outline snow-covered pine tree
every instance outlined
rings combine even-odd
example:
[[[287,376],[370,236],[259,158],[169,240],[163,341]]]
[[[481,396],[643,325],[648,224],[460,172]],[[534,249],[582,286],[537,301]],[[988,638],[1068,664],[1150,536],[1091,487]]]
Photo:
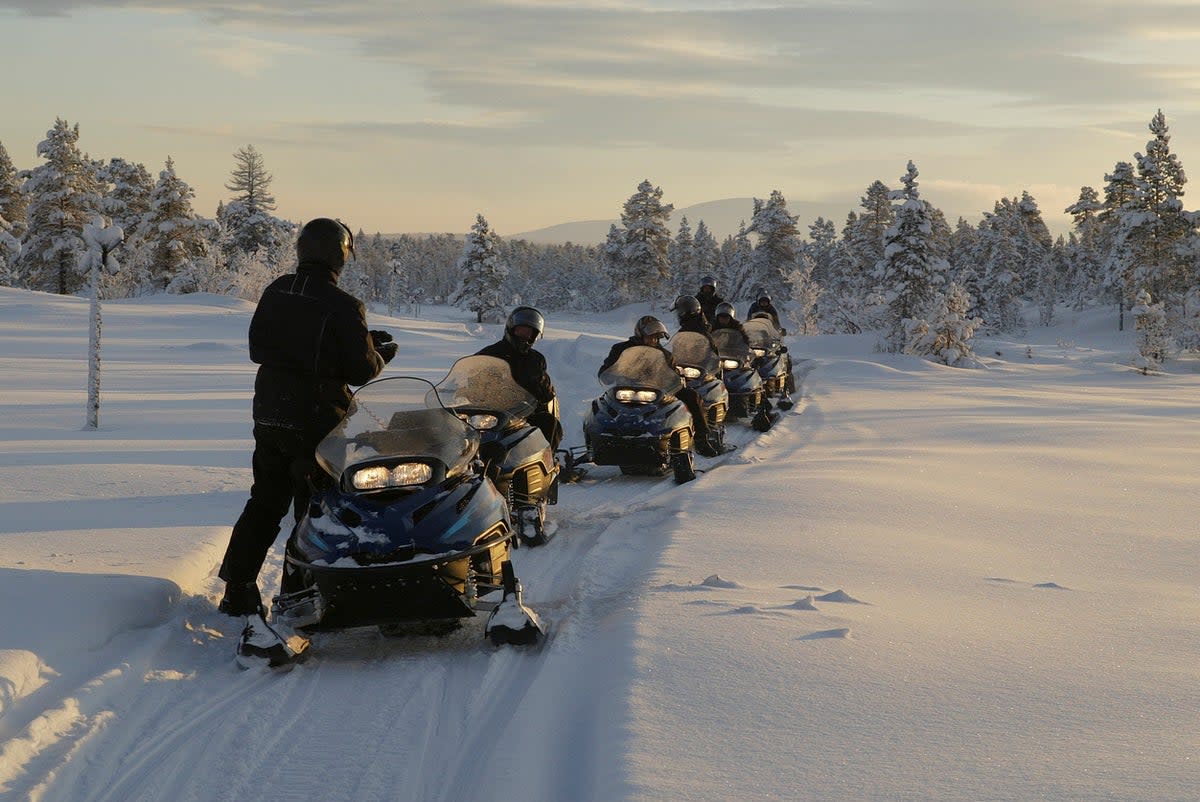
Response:
[[[677,289],[677,294],[695,294],[697,283],[699,277],[696,272],[695,260],[695,243],[691,227],[686,216],[682,216],[675,238],[671,242],[668,252],[670,267],[671,278]]]
[[[274,177],[266,170],[264,158],[251,144],[233,153],[235,165],[226,188],[234,193],[233,199],[218,209],[217,221],[221,228],[221,250],[227,259],[238,253],[249,254],[265,248],[259,259],[266,259],[266,253],[274,253],[281,241],[290,241],[295,235],[296,225],[276,218],[271,213],[276,207],[275,198],[268,192]]]
[[[788,285],[788,294],[790,298],[788,309],[790,316],[795,322],[795,330],[790,333],[804,335],[813,335],[818,333],[816,309],[821,293],[819,285],[813,279],[815,260],[811,252],[805,249],[798,256],[794,266],[785,278]]]
[[[1118,162],[1111,173],[1105,175],[1104,208],[1098,214],[1104,246],[1101,278],[1102,286],[1118,306],[1118,330],[1124,330],[1124,312],[1132,302],[1135,292],[1130,267],[1131,257],[1127,252],[1123,224],[1124,210],[1134,202],[1138,192],[1137,180],[1132,163]]]
[[[198,217],[191,206],[195,191],[176,174],[173,159],[168,157],[150,195],[149,206],[137,230],[137,237],[144,245],[139,250],[139,272],[147,283],[141,288],[145,291],[166,291],[176,293],[219,290],[211,284],[215,267],[209,249],[209,240],[216,234],[213,221]]]
[[[797,223],[797,217],[788,212],[786,201],[780,190],[773,190],[766,202],[755,197],[753,215],[748,231],[759,235],[754,247],[755,292],[765,292],[776,298],[786,299],[790,297],[790,276],[798,269],[802,245]]]
[[[1183,209],[1182,200],[1186,178],[1182,165],[1170,149],[1169,128],[1160,109],[1148,126],[1155,137],[1148,142],[1145,155],[1137,153],[1137,188],[1133,198],[1119,210],[1123,257],[1127,260],[1125,271],[1134,287],[1145,290],[1163,306],[1170,326],[1182,316],[1183,301],[1194,275],[1178,250],[1195,231],[1195,225]]]
[[[1137,352],[1134,363],[1144,374],[1161,366],[1168,356],[1171,348],[1166,312],[1161,302],[1153,302],[1150,293],[1144,288],[1136,293],[1131,313],[1134,317],[1136,334],[1135,341]]]
[[[0,141],[0,217],[7,221],[9,225],[7,232],[18,240],[23,236],[26,226],[26,213],[28,202],[21,190],[21,180],[4,145]]]
[[[979,365],[969,343],[982,323],[981,318],[969,316],[971,301],[966,291],[958,284],[951,282],[944,293],[937,294],[928,312],[928,320],[920,318],[908,320],[906,324],[908,339],[904,352],[925,357],[953,367],[970,367]]]
[[[753,290],[753,284],[755,280],[754,267],[754,250],[748,234],[745,221],[740,221],[737,234],[726,238],[721,247],[722,268],[719,272],[724,276],[729,290],[721,295],[731,302],[747,299]]]
[[[80,257],[86,248],[81,230],[98,212],[100,204],[99,185],[91,162],[78,149],[79,127],[59,118],[36,149],[46,163],[30,169],[21,189],[28,201],[27,214],[28,229],[22,246],[21,267],[28,288],[64,294],[74,293],[83,286],[84,280],[79,271]]]
[[[890,198],[891,190],[880,181],[876,180],[867,189],[865,194],[860,199],[861,213],[850,212],[842,232],[842,243],[844,251],[843,277],[839,282],[845,286],[849,295],[856,299],[856,304],[860,304],[875,287],[875,268],[883,258],[885,234],[894,223],[895,211]]]
[[[459,262],[461,285],[452,299],[453,303],[476,313],[476,322],[503,322],[505,315],[505,304],[501,294],[503,284],[509,272],[499,253],[500,238],[491,230],[483,214],[477,214],[476,221],[467,237]]]
[[[907,343],[905,320],[922,316],[943,286],[949,265],[933,252],[932,238],[933,228],[928,205],[919,198],[917,167],[909,160],[906,174],[900,177],[902,188],[890,193],[892,199],[899,202],[896,207],[894,224],[886,231],[883,256],[876,269],[877,281],[887,302],[888,312],[879,347],[886,352],[900,352]]]
[[[1064,211],[1072,216],[1075,231],[1068,240],[1068,258],[1066,282],[1066,292],[1074,309],[1083,310],[1090,301],[1099,299],[1102,293],[1102,277],[1101,272],[1105,247],[1103,243],[1102,228],[1098,215],[1104,208],[1098,192],[1090,186],[1082,186],[1076,202],[1067,207]]]
[[[695,274],[697,282],[705,276],[712,276],[718,280],[718,293],[722,295],[727,286],[726,278],[722,273],[722,263],[719,245],[704,221],[700,220],[697,225],[693,244],[695,255]],[[699,291],[699,285],[690,287],[691,294]]]
[[[674,205],[662,203],[662,187],[654,187],[648,179],[639,184],[636,192],[624,203],[621,218],[621,228],[611,227],[605,246],[605,258],[617,292],[617,304],[625,304],[636,300],[654,297],[667,289],[670,272],[668,253],[671,240],[668,223]]]

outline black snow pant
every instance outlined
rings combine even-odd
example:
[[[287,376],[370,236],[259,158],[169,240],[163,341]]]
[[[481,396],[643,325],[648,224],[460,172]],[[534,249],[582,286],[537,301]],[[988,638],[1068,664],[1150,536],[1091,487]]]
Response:
[[[707,441],[709,436],[709,426],[702,398],[694,388],[684,386],[676,395],[689,411],[693,419],[696,440]]]
[[[303,517],[310,499],[312,478],[320,472],[314,457],[315,448],[323,435],[262,425],[256,423],[254,427],[255,448],[252,459],[253,481],[249,500],[234,527],[218,575],[228,583],[248,583],[256,581],[267,554],[279,533],[281,521],[291,505],[297,522]]]

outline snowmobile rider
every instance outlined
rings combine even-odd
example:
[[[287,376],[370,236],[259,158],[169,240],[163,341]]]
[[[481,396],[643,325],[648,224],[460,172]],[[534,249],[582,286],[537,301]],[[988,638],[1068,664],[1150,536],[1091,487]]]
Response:
[[[634,334],[629,339],[614,344],[599,370],[598,374],[603,372],[617,362],[622,353],[632,347],[642,345],[656,348],[662,352],[673,369],[676,362],[669,351],[660,342],[670,336],[664,324],[655,316],[647,315],[640,318],[635,325]],[[696,390],[685,386],[675,394],[685,405],[691,414],[695,431],[695,445],[697,452],[706,457],[717,456],[720,452],[711,442],[710,431],[702,400]]]
[[[715,321],[716,307],[725,300],[716,294],[716,279],[712,276],[704,276],[701,280],[701,286],[696,296],[708,321]]]
[[[367,330],[364,304],[336,286],[345,262],[354,255],[351,229],[337,219],[317,218],[302,226],[296,245],[298,265],[295,272],[278,278],[264,290],[249,326],[249,358],[258,365],[253,401],[253,481],[249,499],[233,530],[218,574],[227,583],[218,610],[232,616],[263,614],[257,579],[267,553],[279,533],[281,520],[292,505],[297,522],[307,509],[310,496],[309,478],[320,473],[313,455],[318,442],[343,419],[352,398],[348,385],[362,385],[377,376],[399,349],[388,332]]]
[[[771,298],[767,293],[760,293],[758,298],[749,308],[746,314],[746,319],[752,319],[756,313],[762,312],[769,315],[774,325],[780,332],[781,336],[786,335],[786,330],[781,325],[777,309],[773,306]]]
[[[786,375],[784,389],[785,396],[790,397],[795,391],[795,383],[792,360],[786,346],[781,345],[780,349],[786,365]],[[752,314],[749,319],[764,319],[772,322],[782,337],[787,331],[778,326],[778,318],[766,309],[756,308],[757,304],[751,307]],[[766,301],[769,305],[769,297]]]
[[[714,320],[712,326],[713,331],[724,329],[732,329],[738,331],[741,335],[746,345],[749,346],[749,338],[742,323],[737,319],[735,310],[732,304],[725,302],[721,302],[716,308]]]
[[[506,361],[509,365],[514,381],[536,398],[539,403],[537,410],[527,417],[527,421],[540,429],[553,449],[557,449],[563,435],[563,430],[557,415],[556,391],[547,373],[547,363],[543,354],[533,349],[533,345],[544,329],[544,318],[538,310],[532,307],[521,306],[512,310],[506,321],[504,335],[502,339],[478,351],[477,355],[497,357]]]
[[[676,313],[680,331],[688,331],[701,334],[708,337],[711,331],[710,320],[702,309],[701,303],[696,297],[688,295],[682,295],[677,297],[672,307],[672,311]]]

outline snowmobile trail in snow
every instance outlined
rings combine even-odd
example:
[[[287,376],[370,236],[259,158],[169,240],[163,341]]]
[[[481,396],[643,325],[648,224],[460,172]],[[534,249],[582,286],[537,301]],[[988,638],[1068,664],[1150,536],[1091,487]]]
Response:
[[[75,715],[75,731],[40,741],[26,732],[16,740],[25,753],[5,790],[46,801],[165,799],[200,802],[254,798],[347,800],[397,798],[450,801],[473,797],[486,787],[494,797],[548,800],[622,795],[622,774],[611,769],[626,760],[628,691],[636,676],[633,649],[639,600],[672,537],[690,493],[703,491],[706,476],[731,458],[769,447],[771,439],[735,422],[726,435],[738,450],[698,462],[698,481],[679,486],[671,478],[623,476],[616,468],[596,468],[581,484],[565,486],[549,514],[559,531],[545,547],[516,549],[512,558],[524,585],[525,599],[547,625],[546,641],[534,647],[493,647],[483,636],[483,615],[445,636],[385,637],[373,628],[316,634],[306,659],[287,673],[239,670],[232,659],[241,621],[218,614],[212,602],[221,584],[214,578],[206,596],[186,597],[160,626],[125,635],[109,670],[71,677],[34,695],[43,710],[61,707]],[[283,543],[271,552],[261,578],[265,597],[278,587]],[[593,666],[605,664],[605,682],[597,688]],[[776,425],[787,425],[804,406],[800,404]]]

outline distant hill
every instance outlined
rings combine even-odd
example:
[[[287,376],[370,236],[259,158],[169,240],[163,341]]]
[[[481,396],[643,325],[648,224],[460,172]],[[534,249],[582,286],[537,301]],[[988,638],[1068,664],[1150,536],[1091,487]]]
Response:
[[[736,233],[742,221],[749,223],[753,210],[753,198],[746,197],[711,201],[675,209],[669,222],[672,232],[677,231],[680,219],[686,216],[693,231],[702,219],[718,242]],[[550,244],[562,244],[568,242],[585,245],[599,244],[605,241],[611,225],[619,223],[619,217],[606,220],[595,220],[564,223],[530,231],[509,235],[506,239],[522,239],[532,242]],[[833,220],[839,231],[850,208],[840,209],[835,202],[795,202],[788,200],[788,210],[798,216],[803,233],[807,234],[807,228],[819,215]]]

